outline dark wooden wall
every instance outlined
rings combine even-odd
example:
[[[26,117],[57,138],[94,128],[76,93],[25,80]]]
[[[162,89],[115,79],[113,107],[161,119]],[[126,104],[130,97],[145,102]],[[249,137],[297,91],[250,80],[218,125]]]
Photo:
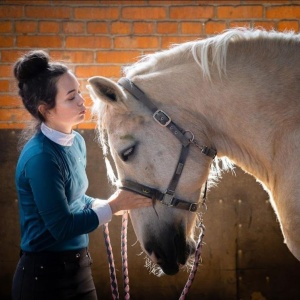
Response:
[[[208,209],[204,217],[204,223],[206,227],[205,244],[202,251],[203,262],[198,271],[197,275],[187,299],[195,299],[230,300],[234,299],[253,300],[273,299],[284,300],[300,300],[300,264],[290,253],[283,241],[278,222],[268,200],[268,196],[254,179],[237,168],[235,176],[229,173],[224,175],[218,186],[209,192]],[[14,182],[14,174],[18,153],[16,149],[19,131],[7,130],[0,130],[0,220],[0,299],[9,300],[12,276],[18,259],[20,233],[19,228],[17,203]],[[189,274],[183,270],[176,276],[164,276],[159,278],[149,273],[145,266],[145,254],[140,255],[141,251],[130,224],[129,228],[128,247],[131,299],[159,300],[164,299],[172,300],[178,299]],[[87,143],[88,155],[88,164],[87,171],[90,182],[88,194],[92,196],[106,198],[112,191],[108,183],[101,150],[95,141],[95,133],[91,130],[81,131]],[[90,249],[94,260],[93,272],[99,299],[111,299],[108,272],[108,267],[101,227],[90,235]],[[111,241],[113,246],[117,269],[117,275],[122,296],[122,284],[120,250],[120,239],[121,217],[115,217],[110,224]]]

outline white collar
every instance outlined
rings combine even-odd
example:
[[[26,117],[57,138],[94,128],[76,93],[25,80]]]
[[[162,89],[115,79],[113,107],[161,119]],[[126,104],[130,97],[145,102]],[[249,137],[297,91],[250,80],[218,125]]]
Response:
[[[48,127],[45,123],[42,123],[41,126],[41,130],[44,135],[51,140],[56,143],[63,146],[72,146],[75,135],[74,133],[66,134],[53,129]]]

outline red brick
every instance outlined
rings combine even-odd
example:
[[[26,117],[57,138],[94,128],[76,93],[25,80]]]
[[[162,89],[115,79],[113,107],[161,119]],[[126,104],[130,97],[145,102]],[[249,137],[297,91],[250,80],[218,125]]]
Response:
[[[7,80],[0,80],[0,92],[8,92],[9,90],[9,81]]]
[[[77,36],[73,36],[71,37],[67,37],[66,40],[66,47],[69,48],[87,48],[87,49],[91,48],[95,49],[110,48],[112,43],[111,38],[107,37],[99,36],[100,37]]]
[[[80,64],[85,63],[93,63],[94,61],[94,53],[91,51],[68,51],[62,50],[64,51],[50,51],[50,55],[54,60],[58,60],[63,62],[75,64],[78,63]]]
[[[277,29],[278,31],[282,31],[291,30],[298,32],[299,30],[299,22],[297,21],[291,21],[285,20],[287,21],[282,21],[278,22]]]
[[[75,33],[84,33],[85,24],[82,22],[73,22],[69,21],[71,22],[64,22],[63,25],[63,32],[66,33],[70,34]]]
[[[0,94],[0,107],[20,107],[18,106],[22,105],[20,98],[18,96],[14,96],[6,94],[4,95]]]
[[[22,129],[26,128],[26,123],[24,122],[20,123],[12,122],[14,123],[1,122],[0,120],[0,129]]]
[[[8,21],[0,21],[0,32],[3,33],[8,33],[12,31],[12,22]]]
[[[23,16],[23,8],[22,6],[10,5],[1,5],[0,8],[0,18],[19,18]]]
[[[31,120],[31,117],[29,113],[23,108],[9,108],[11,109],[5,108],[0,108],[0,123],[1,121],[10,122],[25,122]]]
[[[203,33],[203,24],[199,22],[182,22],[181,25],[181,32],[184,34],[195,34],[199,35]]]
[[[94,76],[117,77],[120,77],[121,73],[121,69],[120,66],[111,65],[109,66],[97,66],[93,65],[91,66],[77,66],[76,69],[76,76],[79,78],[88,78]]]
[[[42,21],[39,25],[39,31],[42,33],[57,33],[59,32],[60,24],[59,22]]]
[[[20,57],[24,54],[25,51],[17,50],[5,50],[1,51],[1,62],[9,63],[13,63],[14,62]]]
[[[37,31],[37,22],[35,21],[16,21],[15,25],[15,29],[17,33],[33,33]]]
[[[157,49],[159,46],[159,42],[158,37],[148,36],[142,37],[136,36],[128,37],[124,36],[126,37],[116,37],[114,41],[114,47],[118,49],[118,48],[127,49]]]
[[[127,22],[121,22],[117,21],[119,22],[113,22],[111,25],[111,34],[130,34],[131,32],[131,23]]]
[[[25,9],[25,13],[26,17],[41,19],[41,18],[46,19],[71,19],[71,8],[66,6],[26,6]]]
[[[97,128],[97,124],[96,121],[93,121],[88,123],[86,122],[80,123],[77,127],[78,129],[85,130],[93,130]]]
[[[0,71],[1,77],[2,79],[8,77],[12,77],[13,75],[13,67],[10,63],[9,65],[5,64],[1,64],[0,67]]]
[[[151,20],[166,19],[167,15],[166,14],[166,8],[162,7],[156,7],[142,6],[140,7],[123,7],[122,10],[121,17],[125,19],[136,20]]]
[[[215,34],[220,33],[226,29],[226,24],[225,22],[221,22],[209,21],[205,23],[205,33],[208,34]]]
[[[194,41],[195,39],[195,37],[187,36],[165,36],[167,37],[162,37],[161,46],[162,49],[167,49],[174,44],[185,43],[183,42]]]
[[[292,5],[290,6],[279,6],[267,7],[266,10],[266,18],[273,19],[299,19],[300,17],[300,6]]]
[[[132,63],[138,60],[141,55],[141,52],[137,51],[101,51],[97,52],[96,62],[99,63],[111,63],[109,64],[118,63],[122,64],[127,63]]]
[[[230,28],[239,27],[249,27],[250,29],[251,25],[251,22],[249,21],[232,21],[234,22],[230,22]]]
[[[89,22],[87,25],[87,32],[93,34],[105,34],[109,33],[109,27],[107,22]]]
[[[171,34],[178,33],[178,23],[176,22],[158,22],[157,27],[157,33],[162,34]]]
[[[248,5],[249,6],[245,5],[241,6],[221,6],[217,8],[217,17],[220,19],[243,19],[262,18],[263,16],[263,6],[254,5],[252,6]]]
[[[12,47],[14,43],[14,40],[12,36],[10,36],[0,35],[0,49],[1,47],[3,48]]]
[[[253,23],[253,27],[259,28],[263,28],[267,30],[271,30],[275,28],[275,22],[271,21],[256,21]]]
[[[133,33],[136,34],[153,34],[154,32],[154,23],[152,22],[143,22],[135,21],[133,24]]]
[[[202,5],[204,6],[185,6],[171,7],[170,10],[170,18],[173,19],[190,19],[188,20],[195,19],[202,19],[213,18],[214,16],[214,7],[212,6],[206,6]]]
[[[60,37],[56,36],[18,36],[17,39],[17,46],[20,47],[42,48],[61,48],[62,46],[62,41]]]
[[[102,20],[114,19],[117,20],[119,16],[119,8],[117,7],[98,7],[92,6],[94,7],[84,7],[74,8],[74,16],[76,20],[80,19],[95,20],[101,21]]]

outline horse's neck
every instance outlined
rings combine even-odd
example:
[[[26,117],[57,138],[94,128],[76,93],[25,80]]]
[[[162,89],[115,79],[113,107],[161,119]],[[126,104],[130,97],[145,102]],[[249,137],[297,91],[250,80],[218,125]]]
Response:
[[[244,170],[253,175],[267,186],[269,190],[275,191],[282,174],[295,165],[298,145],[300,140],[300,130],[298,126],[300,113],[297,105],[289,104],[286,100],[286,95],[276,95],[266,90],[269,87],[263,87],[259,82],[259,77],[256,84],[250,86],[244,85],[239,85],[235,82],[228,82],[221,88],[206,98],[202,96],[204,102],[204,106],[199,100],[199,114],[204,114],[206,119],[212,129],[212,143],[216,146],[219,156],[227,156]],[[300,172],[300,166],[293,171]],[[258,89],[253,92],[253,88]],[[287,114],[283,117],[283,112]],[[296,98],[292,100],[297,102]]]

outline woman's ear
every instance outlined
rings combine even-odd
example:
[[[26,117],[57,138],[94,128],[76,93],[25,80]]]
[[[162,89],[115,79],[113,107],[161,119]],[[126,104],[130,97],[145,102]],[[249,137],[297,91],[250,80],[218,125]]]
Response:
[[[45,120],[47,119],[47,115],[49,115],[49,112],[46,105],[44,104],[40,104],[38,107],[38,112],[42,115]]]

